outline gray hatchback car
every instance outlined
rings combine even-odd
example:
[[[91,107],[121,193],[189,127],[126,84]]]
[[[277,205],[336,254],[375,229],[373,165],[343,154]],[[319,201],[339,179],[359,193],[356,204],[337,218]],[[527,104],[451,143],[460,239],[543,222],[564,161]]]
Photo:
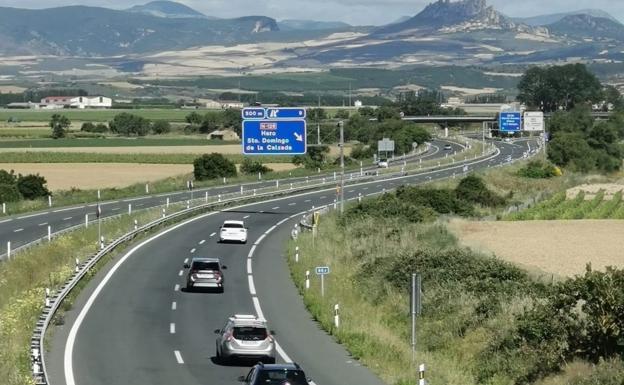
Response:
[[[270,363],[274,363],[276,355],[276,346],[272,331],[268,331],[266,321],[258,318],[254,315],[242,315],[239,314],[229,317],[223,328],[215,330],[216,338],[216,358],[223,363],[235,358],[261,360]]]
[[[210,288],[218,290],[220,292],[224,292],[224,279],[223,270],[228,268],[221,264],[219,258],[193,258],[190,263],[184,265],[185,268],[189,269],[186,281],[186,290],[191,291],[196,288]]]

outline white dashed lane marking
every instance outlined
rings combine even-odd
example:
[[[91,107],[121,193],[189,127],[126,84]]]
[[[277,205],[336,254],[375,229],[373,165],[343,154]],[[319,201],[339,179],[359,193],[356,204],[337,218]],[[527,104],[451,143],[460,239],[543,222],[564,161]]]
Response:
[[[62,221],[66,221],[71,219],[74,217],[67,217],[62,219],[64,220]]]
[[[281,207],[277,206],[272,208],[274,210],[280,209],[279,208]]]
[[[247,215],[242,218],[245,219],[246,219],[250,217],[250,215]]]
[[[38,226],[43,226],[48,225],[48,222],[46,222],[38,224]]]
[[[199,244],[201,245],[205,243],[207,241],[204,239],[200,241]]]
[[[171,323],[170,326],[170,334],[175,334],[176,330],[175,325],[175,323]]]
[[[180,352],[177,349],[174,353],[176,360],[178,364],[184,364],[184,362]]]
[[[178,285],[177,283],[174,287],[174,291],[177,291],[175,292],[179,291],[180,287],[179,283]]]
[[[197,250],[194,248],[190,250],[190,253],[193,253]]]
[[[176,310],[177,308],[177,302],[173,301],[175,302],[172,302],[171,309],[172,310]]]
[[[210,234],[210,237],[214,237],[216,234],[216,232],[214,232]]]
[[[179,276],[182,276],[184,273],[184,271],[182,270],[179,271]]]
[[[24,230],[23,228],[17,228],[19,229],[15,229],[14,232],[15,233],[20,232]]]

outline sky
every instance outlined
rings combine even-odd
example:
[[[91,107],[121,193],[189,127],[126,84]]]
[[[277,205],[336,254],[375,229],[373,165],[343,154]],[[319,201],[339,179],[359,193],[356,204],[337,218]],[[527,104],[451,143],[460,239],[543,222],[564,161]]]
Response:
[[[433,0],[267,0],[263,1],[253,0],[179,0],[178,2],[185,4],[207,15],[225,18],[254,15],[260,15],[272,17],[278,20],[289,19],[310,19],[324,21],[343,21],[353,25],[382,25],[393,21],[403,16],[414,16]],[[620,21],[624,21],[624,0],[525,0],[521,1],[505,0],[488,0],[488,4],[504,14],[514,17],[525,17],[543,14],[565,12],[588,8],[604,10]],[[143,4],[150,1],[104,0],[0,0],[0,6],[24,8],[47,8],[56,6],[79,5],[100,6],[117,9],[124,9],[136,4]]]

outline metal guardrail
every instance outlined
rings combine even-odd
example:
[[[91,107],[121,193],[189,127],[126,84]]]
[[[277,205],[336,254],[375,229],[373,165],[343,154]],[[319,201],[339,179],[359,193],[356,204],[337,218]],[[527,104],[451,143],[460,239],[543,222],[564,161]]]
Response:
[[[186,209],[164,216],[146,224],[119,237],[83,262],[76,265],[76,269],[68,281],[53,294],[46,291],[45,305],[35,327],[31,340],[32,375],[37,385],[49,385],[45,356],[44,341],[47,329],[63,301],[87,273],[105,256],[113,251],[119,246],[141,234],[165,223],[185,216],[211,209],[245,201],[252,201],[262,198],[286,195],[307,190],[312,190],[323,187],[336,180],[336,175],[334,178],[322,177],[322,183],[310,184],[308,179],[295,187],[295,183],[290,183],[286,188],[277,190],[258,193],[258,190],[273,190],[274,187],[247,190],[247,196],[242,186],[240,193],[223,194],[218,196],[218,200],[191,207],[188,200]],[[355,172],[347,182],[356,183],[365,180],[382,180],[404,175],[403,171],[399,173],[392,172],[373,176],[360,174],[354,178]],[[83,224],[67,228],[53,234],[54,238],[83,226]],[[45,237],[18,248],[16,251],[22,250],[40,243],[49,237]],[[445,167],[449,165],[424,168],[423,172]],[[120,214],[116,216],[107,217],[108,221],[126,214]],[[329,205],[320,208],[326,213],[329,209]],[[480,158],[486,158],[492,153],[490,152]],[[142,210],[146,210],[157,208],[157,206]],[[233,196],[225,200],[225,196]],[[456,163],[461,164],[468,160]]]

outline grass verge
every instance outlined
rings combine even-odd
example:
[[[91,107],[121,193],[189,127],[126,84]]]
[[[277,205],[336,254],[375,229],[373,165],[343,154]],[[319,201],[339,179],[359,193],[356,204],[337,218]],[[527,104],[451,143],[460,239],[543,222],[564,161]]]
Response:
[[[19,253],[12,260],[0,263],[0,377],[5,385],[16,385],[33,384],[30,373],[30,359],[29,344],[35,324],[43,308],[46,288],[54,290],[62,285],[72,274],[76,257],[81,260],[97,251],[97,225],[80,229],[61,236],[48,243],[44,243]],[[161,216],[159,208],[136,212],[133,216],[126,215],[102,222],[102,233],[110,240],[118,237],[133,228],[135,219],[141,224],[147,223]],[[66,310],[68,305],[64,305]]]

